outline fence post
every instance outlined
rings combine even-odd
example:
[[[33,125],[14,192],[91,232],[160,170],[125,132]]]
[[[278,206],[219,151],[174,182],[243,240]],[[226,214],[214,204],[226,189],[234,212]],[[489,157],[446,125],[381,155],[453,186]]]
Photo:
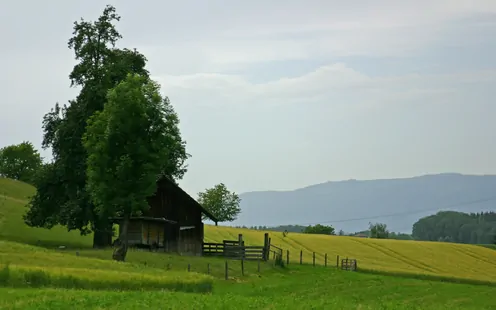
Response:
[[[286,257],[287,255],[286,260],[286,264],[289,265],[289,251],[288,249],[286,255],[287,253]]]
[[[264,235],[264,247],[263,260],[266,261],[269,259],[270,248],[269,241],[269,235],[270,234],[266,233]]]
[[[325,261],[324,266],[327,267],[327,253],[325,253]]]
[[[208,263],[207,266],[207,274],[210,274],[210,263]]]
[[[229,262],[225,261],[225,280],[228,280],[228,263]]]
[[[315,252],[313,252],[313,265],[315,268]]]
[[[303,252],[304,251],[300,250],[300,265],[302,265],[302,262]]]
[[[244,246],[243,236],[244,235],[240,234],[238,236],[238,241],[239,245],[238,243],[239,248],[238,253],[241,254],[241,255],[243,259],[245,255]]]
[[[339,268],[339,255],[337,255],[336,262],[336,268]]]
[[[244,276],[244,258],[241,258],[241,268],[242,276]]]
[[[191,266],[188,262],[188,272],[190,272],[191,268]]]

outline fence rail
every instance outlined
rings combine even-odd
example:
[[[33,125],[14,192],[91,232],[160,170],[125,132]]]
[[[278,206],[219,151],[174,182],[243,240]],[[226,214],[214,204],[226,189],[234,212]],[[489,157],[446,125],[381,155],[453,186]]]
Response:
[[[203,243],[202,253],[206,256],[218,256],[230,258],[234,259],[257,260],[262,260],[264,257],[265,246],[253,246],[237,245],[233,242],[224,242],[222,243]]]
[[[275,258],[280,257],[282,260],[283,250],[283,249],[274,245],[270,244],[269,252],[273,253],[273,259],[277,259]]]
[[[344,270],[352,271],[356,271],[357,267],[357,264],[356,259],[350,259],[346,258],[341,260],[341,269]]]

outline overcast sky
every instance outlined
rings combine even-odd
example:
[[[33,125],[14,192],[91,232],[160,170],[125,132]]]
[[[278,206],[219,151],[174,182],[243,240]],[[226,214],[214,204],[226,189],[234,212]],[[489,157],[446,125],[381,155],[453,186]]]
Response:
[[[496,174],[496,0],[341,1],[275,0],[230,1],[226,0],[192,1],[13,1],[0,0],[0,147],[28,140],[40,148],[42,116],[57,102],[64,103],[76,96],[76,90],[70,89],[68,75],[74,65],[73,52],[66,47],[74,21],[82,17],[88,20],[96,20],[107,3],[115,5],[122,18],[117,27],[124,37],[119,46],[139,49],[149,60],[148,67],[154,79],[160,82],[180,117],[182,133],[192,157],[188,162],[189,171],[180,183],[185,190],[195,196],[197,192],[222,181],[236,192],[293,189],[330,180],[406,177],[430,173],[453,172],[480,174]],[[49,157],[49,149],[42,154]]]

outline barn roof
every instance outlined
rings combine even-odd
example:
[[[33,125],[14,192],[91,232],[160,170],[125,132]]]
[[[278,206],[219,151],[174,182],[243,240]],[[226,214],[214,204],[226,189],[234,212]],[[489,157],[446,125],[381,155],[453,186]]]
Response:
[[[204,214],[211,220],[217,224],[218,223],[218,219],[212,214],[207,210],[204,208],[192,197],[181,188],[173,181],[169,178],[164,176],[158,182],[160,185],[160,182],[164,182],[174,190],[180,195],[193,205],[201,210],[202,213]]]

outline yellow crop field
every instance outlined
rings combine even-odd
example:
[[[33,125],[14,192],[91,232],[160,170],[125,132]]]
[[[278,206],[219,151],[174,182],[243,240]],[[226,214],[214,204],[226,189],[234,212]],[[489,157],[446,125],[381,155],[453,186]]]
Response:
[[[328,256],[328,265],[335,265],[337,254],[342,258],[355,258],[359,267],[372,270],[433,275],[490,281],[496,281],[496,251],[479,246],[449,243],[375,239],[341,236],[310,235],[306,234],[290,233],[285,237],[279,232],[269,232],[271,243],[283,249],[285,259],[287,249],[290,254],[290,262],[299,263],[300,251],[303,251],[303,263],[312,263],[314,251],[316,255],[316,264],[323,265],[326,252]],[[220,242],[224,240],[237,239],[239,233],[243,235],[246,245],[262,245],[264,232],[254,230],[225,227],[205,226],[205,235],[208,242]]]

